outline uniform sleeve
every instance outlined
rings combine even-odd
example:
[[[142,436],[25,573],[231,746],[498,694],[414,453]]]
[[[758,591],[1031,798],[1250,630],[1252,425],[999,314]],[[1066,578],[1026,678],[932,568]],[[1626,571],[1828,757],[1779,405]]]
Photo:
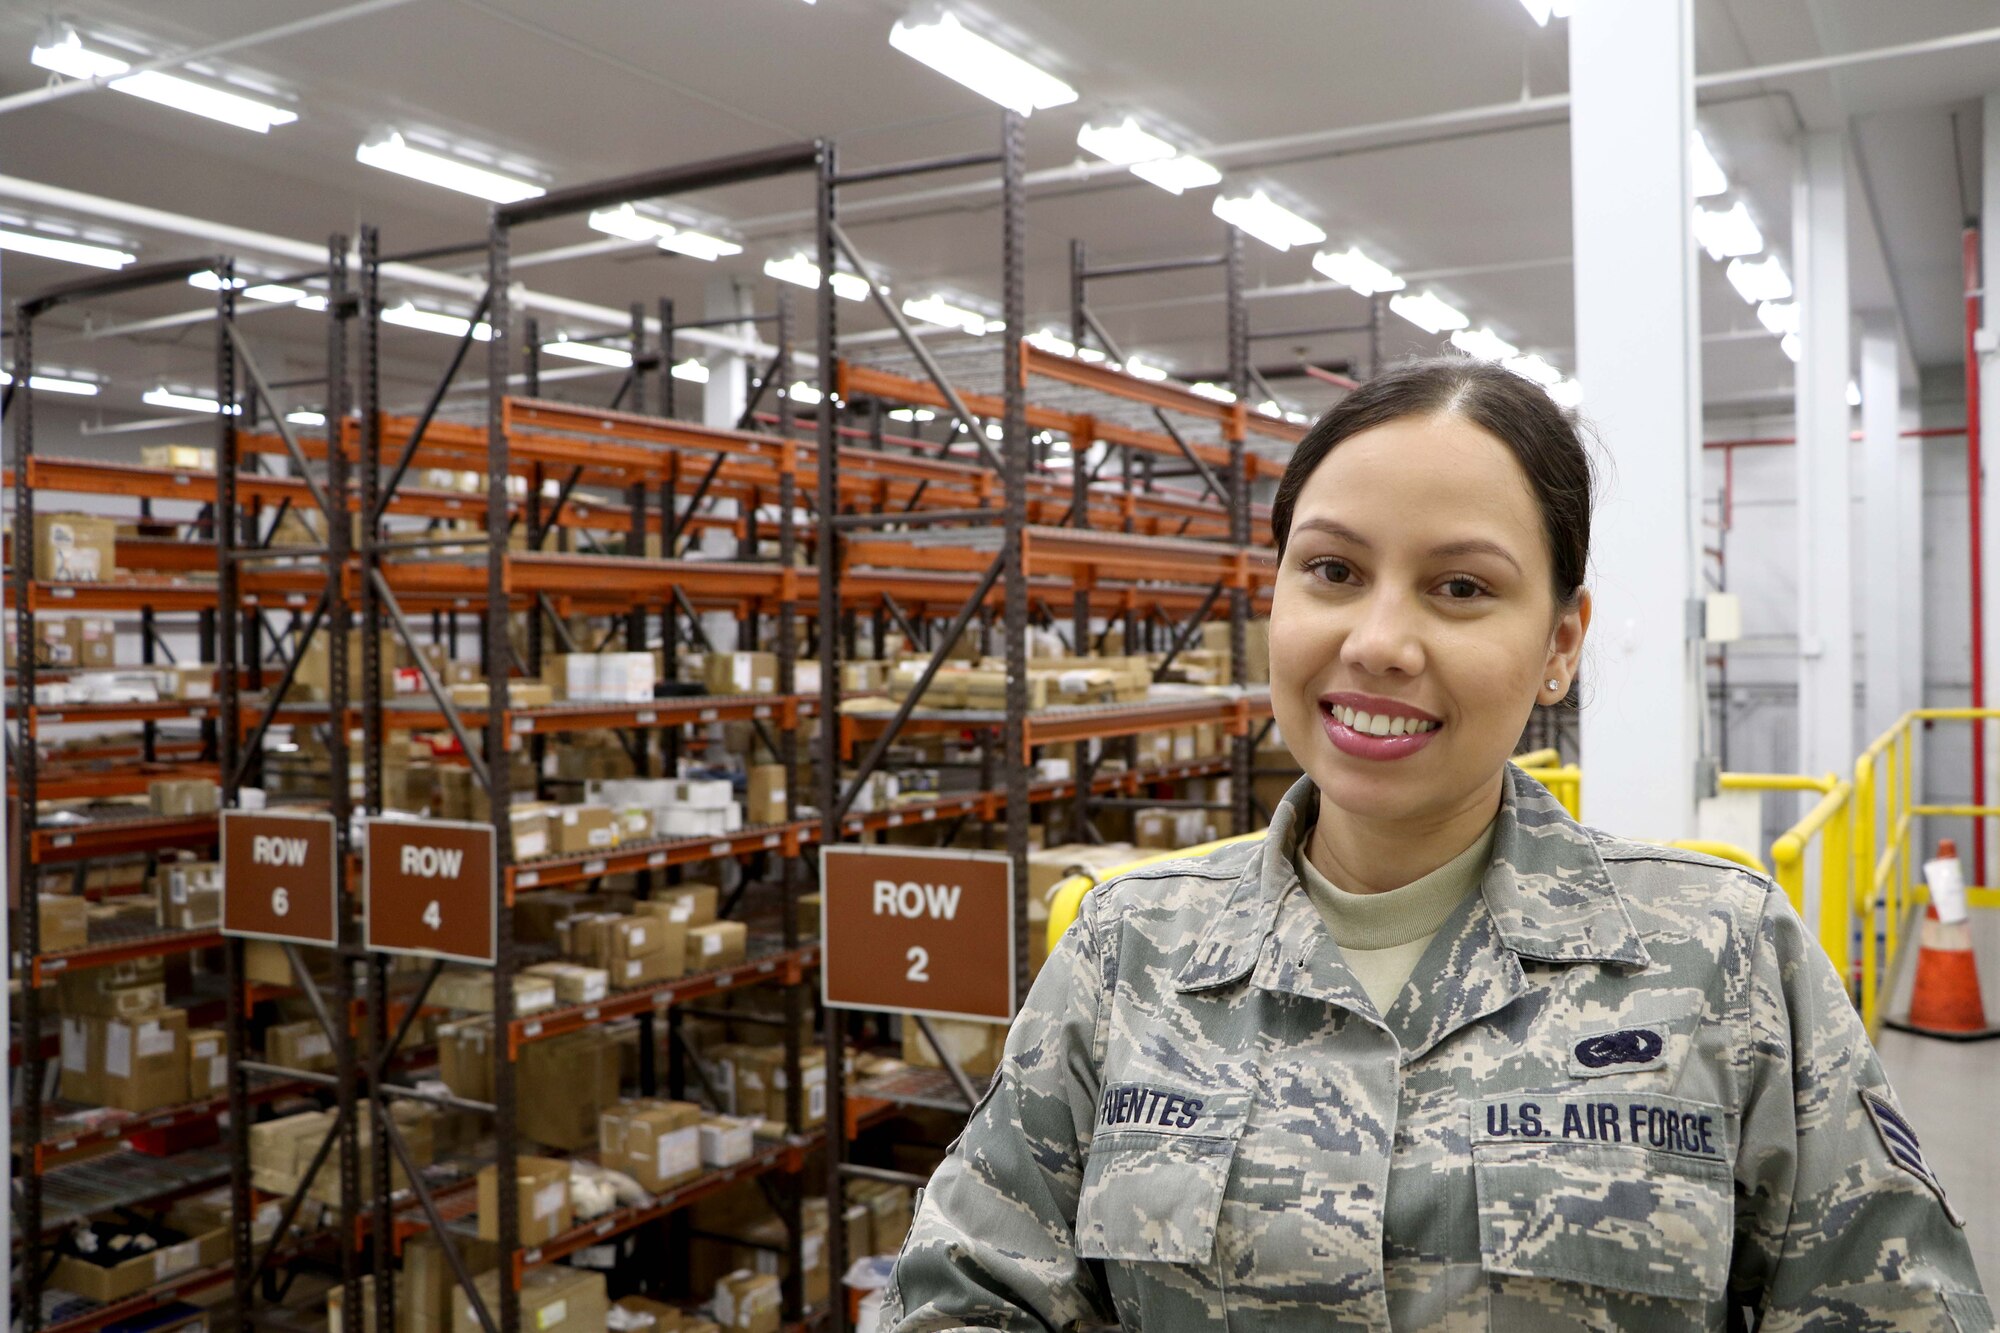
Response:
[[[1107,982],[1090,906],[1102,893],[1086,898],[1086,908],[1043,967],[1009,1035],[999,1071],[925,1192],[885,1297],[882,1327],[895,1333],[921,1333],[964,1328],[1022,1330],[1066,1329],[1082,1321],[1110,1320],[1095,1267],[1077,1257],[1073,1227],[1099,1087],[1098,1029]]]
[[[1759,1331],[1884,1328],[1962,1333],[1993,1328],[1961,1225],[1925,1159],[1835,970],[1780,891],[1768,889],[1755,947],[1749,994],[1749,1075],[1737,1167],[1738,1221],[1731,1283],[1735,1297],[1762,1310]]]

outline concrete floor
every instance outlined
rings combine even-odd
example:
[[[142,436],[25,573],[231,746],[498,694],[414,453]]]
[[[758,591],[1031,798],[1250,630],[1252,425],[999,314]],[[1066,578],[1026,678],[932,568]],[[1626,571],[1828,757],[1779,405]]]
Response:
[[[1988,1294],[2000,1292],[2000,1135],[1996,1135],[1995,1107],[2000,1107],[2000,1039],[1977,1043],[1947,1042],[1894,1031],[1885,1026],[1876,1045],[1902,1106],[1918,1132],[1926,1158],[1942,1182],[1955,1208],[1967,1218],[1967,1237]],[[1975,949],[1981,968],[1981,987],[1988,1022],[2000,1023],[2000,912],[1976,911],[1973,915]],[[1904,969],[1884,1011],[1892,1016],[1908,1012],[1909,969]]]

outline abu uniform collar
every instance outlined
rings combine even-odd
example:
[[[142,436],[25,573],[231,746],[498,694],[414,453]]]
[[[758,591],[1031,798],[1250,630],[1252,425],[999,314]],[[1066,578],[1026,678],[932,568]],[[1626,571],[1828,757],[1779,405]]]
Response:
[[[1479,897],[1493,945],[1515,956],[1551,962],[1605,962],[1642,968],[1650,959],[1592,837],[1541,784],[1510,762],[1506,767],[1491,860],[1482,878]],[[1174,982],[1179,991],[1195,991],[1229,985],[1248,976],[1266,951],[1288,899],[1304,897],[1294,860],[1300,838],[1316,817],[1318,793],[1310,778],[1301,778],[1279,804],[1263,844],[1246,864],[1224,909],[1214,917]],[[1343,964],[1313,985],[1310,961],[1281,950],[1272,978],[1281,988],[1346,1003],[1361,991]],[[1373,1012],[1363,996],[1358,1008]]]

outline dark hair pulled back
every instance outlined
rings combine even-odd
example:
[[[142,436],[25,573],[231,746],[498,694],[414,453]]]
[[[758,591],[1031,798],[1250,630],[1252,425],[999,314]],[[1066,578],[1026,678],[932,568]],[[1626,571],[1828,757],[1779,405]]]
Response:
[[[1323,414],[1298,444],[1277,489],[1272,506],[1272,532],[1279,551],[1285,548],[1298,496],[1312,474],[1339,443],[1366,430],[1409,417],[1456,415],[1483,429],[1503,443],[1520,462],[1536,498],[1551,559],[1553,594],[1559,609],[1574,606],[1586,578],[1593,502],[1593,470],[1576,414],[1559,406],[1542,387],[1496,364],[1467,357],[1449,356],[1416,360],[1375,376]]]

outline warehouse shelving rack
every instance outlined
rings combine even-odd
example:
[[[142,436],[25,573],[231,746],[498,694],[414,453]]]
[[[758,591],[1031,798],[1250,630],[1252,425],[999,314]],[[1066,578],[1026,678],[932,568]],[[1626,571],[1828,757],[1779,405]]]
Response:
[[[46,1327],[44,1289],[53,1261],[44,1251],[51,1230],[86,1212],[187,1193],[226,1180],[226,1161],[217,1153],[196,1153],[161,1161],[123,1150],[101,1157],[102,1144],[142,1126],[165,1129],[215,1116],[216,1102],[185,1105],[109,1124],[90,1133],[50,1135],[46,1087],[53,1044],[46,1029],[45,988],[67,972],[213,947],[219,932],[123,928],[98,931],[83,948],[51,953],[43,950],[37,902],[42,867],[107,857],[214,845],[215,817],[125,817],[46,825],[38,819],[39,801],[139,794],[157,777],[213,775],[219,705],[40,705],[32,625],[36,613],[90,611],[141,614],[148,660],[153,654],[156,611],[191,611],[203,616],[203,656],[212,660],[214,591],[160,577],[213,568],[182,543],[148,540],[117,542],[115,564],[139,572],[93,584],[39,580],[34,569],[35,500],[48,492],[149,497],[147,489],[123,484],[147,469],[90,468],[37,457],[35,446],[34,333],[37,320],[59,307],[184,281],[199,272],[227,271],[227,261],[207,256],[140,266],[52,288],[15,305],[13,373],[5,410],[13,433],[11,606],[18,649],[10,700],[16,731],[10,796],[17,820],[10,870],[16,908],[11,943],[21,980],[17,1079],[21,1114],[16,1140],[20,1207],[16,1262],[19,1318],[28,1333]],[[86,720],[143,723],[139,762],[113,770],[44,768],[38,744],[41,727]],[[144,1311],[187,1291],[223,1280],[218,1271],[206,1270],[64,1319],[54,1327],[77,1333]],[[162,762],[153,728],[165,720],[197,720],[205,737],[192,762]]]

